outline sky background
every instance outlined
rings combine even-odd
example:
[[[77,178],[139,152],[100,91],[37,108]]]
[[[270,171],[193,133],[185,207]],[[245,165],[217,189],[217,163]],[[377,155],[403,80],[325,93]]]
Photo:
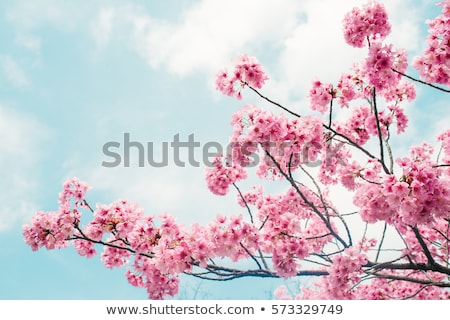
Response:
[[[247,90],[241,102],[221,95],[214,88],[215,74],[225,67],[231,67],[234,59],[244,53],[257,57],[270,77],[262,92],[300,113],[309,112],[307,94],[313,79],[336,83],[340,74],[347,71],[354,62],[364,58],[366,51],[349,47],[344,42],[340,24],[346,12],[367,1],[302,0],[266,1],[257,0],[233,1],[180,0],[156,1],[96,1],[18,0],[0,1],[0,299],[146,299],[145,289],[132,288],[123,276],[125,269],[105,270],[99,258],[87,259],[79,256],[71,249],[32,252],[22,241],[21,227],[38,210],[52,211],[58,207],[57,198],[63,182],[74,175],[94,186],[88,196],[89,203],[108,203],[118,199],[128,199],[139,203],[148,214],[157,215],[167,211],[184,223],[206,223],[219,214],[246,213],[236,203],[236,194],[218,198],[209,192],[204,181],[204,167],[177,167],[169,155],[169,166],[162,168],[140,167],[133,161],[130,167],[104,168],[101,161],[112,161],[102,153],[103,144],[113,141],[123,143],[124,133],[129,133],[132,141],[153,142],[157,153],[162,142],[171,142],[177,133],[184,142],[191,133],[201,145],[213,141],[226,145],[232,129],[229,124],[232,114],[246,102],[268,107]],[[432,1],[385,0],[393,31],[387,41],[407,49],[410,59],[422,51],[427,30],[425,21],[440,13]],[[410,120],[406,134],[393,141],[401,155],[412,143],[431,140],[448,125],[450,117],[445,109],[445,95],[423,87],[417,87],[419,99],[405,108]],[[202,282],[194,279],[183,279],[178,299],[268,299],[282,280],[246,279],[223,283]],[[336,201],[346,205],[345,197],[336,194]],[[200,149],[195,158],[201,162]],[[290,286],[298,284],[296,279]]]

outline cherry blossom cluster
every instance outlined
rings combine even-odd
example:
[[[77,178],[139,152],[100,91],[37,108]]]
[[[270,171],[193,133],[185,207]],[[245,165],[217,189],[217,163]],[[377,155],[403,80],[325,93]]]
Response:
[[[416,92],[413,84],[405,81],[400,81],[402,75],[392,70],[404,72],[407,66],[406,59],[406,55],[403,50],[393,51],[391,46],[379,46],[375,45],[369,50],[369,54],[365,61],[355,64],[352,69],[352,73],[343,73],[334,87],[330,84],[324,84],[319,81],[314,81],[309,94],[311,109],[324,113],[328,111],[332,101],[336,100],[341,107],[349,109],[351,102],[363,99],[367,101],[373,99],[373,93],[374,87],[377,91],[377,96],[381,96],[397,110],[401,108],[400,103],[404,101],[413,101],[416,97]],[[376,44],[381,45],[378,41]]]
[[[343,21],[344,37],[346,42],[350,45],[356,47],[363,47],[366,41],[369,40],[383,39],[391,32],[391,26],[388,21],[388,15],[383,5],[377,2],[372,2],[365,5],[361,8],[356,7],[346,14]]]
[[[369,84],[373,86],[377,90],[384,90],[388,88],[395,88],[401,80],[402,75],[391,70],[394,69],[403,73],[406,71],[407,63],[407,56],[404,50],[393,51],[392,45],[384,45],[379,41],[372,42],[369,50],[369,54],[365,62],[364,68],[365,68],[364,72],[369,80]]]
[[[311,254],[319,254],[324,246],[333,240],[329,228],[335,229],[334,225],[331,221],[329,227],[311,207],[304,204],[307,202],[313,204],[314,207],[318,208],[322,205],[322,201],[306,187],[299,186],[299,190],[304,198],[293,188],[288,189],[286,193],[275,195],[264,195],[262,188],[255,186],[253,191],[247,192],[237,201],[243,206],[254,206],[257,210],[257,218],[265,227],[259,231],[259,240],[260,250],[272,254],[272,261],[274,269],[279,275],[287,278],[295,275],[301,268],[300,261]],[[325,215],[325,211],[321,212]]]
[[[221,92],[226,95],[242,99],[241,89],[246,85],[256,88],[261,88],[267,79],[269,78],[265,72],[261,67],[260,63],[253,57],[245,55],[239,57],[233,72],[223,71],[219,73],[216,79],[216,88]]]
[[[329,299],[337,299],[344,300],[353,298],[352,288],[360,279],[362,267],[367,261],[366,253],[356,246],[347,249],[341,254],[334,257],[332,261],[332,265],[327,269],[329,274],[317,282],[316,282],[313,288],[303,288],[302,293],[299,297],[303,299],[314,299],[318,300]]]
[[[68,242],[67,239],[72,236],[74,231],[73,224],[81,218],[77,210],[72,211],[66,206],[63,207],[60,207],[58,211],[47,212],[39,211],[32,217],[30,224],[23,225],[23,235],[26,243],[35,251],[42,247],[48,249],[63,248],[68,246]]]
[[[247,177],[247,173],[240,163],[236,162],[230,163],[225,160],[224,162],[223,156],[218,156],[214,159],[212,167],[208,167],[205,171],[205,177],[209,190],[213,193],[217,195],[223,195],[228,194],[229,186],[234,183],[244,179]]]
[[[352,113],[346,122],[332,122],[338,131],[353,140],[357,144],[364,145],[374,135],[378,135],[377,121],[381,126],[382,135],[386,137],[392,124],[396,124],[398,134],[404,132],[408,122],[401,103],[406,100],[411,101],[415,99],[416,93],[413,84],[400,80],[407,66],[407,56],[403,50],[393,51],[391,45],[383,47],[380,42],[376,42],[370,47],[368,56],[364,62],[353,65],[353,75],[349,73],[342,74],[336,86],[314,81],[309,93],[310,105],[311,109],[318,111],[323,114],[331,111],[331,105],[335,99],[342,108],[350,108],[352,102],[364,101],[363,105],[352,109]],[[373,107],[378,102],[374,100],[374,92],[385,99],[387,104],[382,110],[379,103],[376,116]],[[371,102],[367,106],[367,101]]]
[[[385,176],[382,180],[375,183],[367,182],[361,184],[354,196],[354,202],[360,209],[361,216],[365,221],[372,223],[381,220],[396,226],[415,225],[415,224],[426,225],[431,224],[442,218],[448,218],[450,210],[450,181],[448,176],[443,175],[441,168],[437,168],[435,162],[430,159],[433,150],[430,145],[426,144],[412,148],[410,156],[398,159],[397,163],[402,171],[400,178],[393,174]]]
[[[321,112],[322,114],[328,111],[329,102],[330,103],[334,97],[334,92],[332,84],[324,84],[319,81],[314,81],[312,87],[309,92],[309,96],[312,109]]]
[[[74,226],[77,226],[81,218],[81,213],[79,209],[86,207],[84,200],[85,195],[90,188],[88,184],[75,178],[67,180],[63,185],[63,189],[60,193],[58,198],[59,206],[57,211],[46,212],[40,211],[33,216],[30,224],[23,225],[23,234],[26,243],[35,251],[42,247],[49,249],[61,248],[69,246],[68,240],[76,231]],[[72,209],[71,201],[73,201],[74,208]]]
[[[317,161],[323,147],[324,139],[324,134],[323,121],[319,118],[311,116],[307,116],[296,119],[289,119],[283,114],[275,114],[272,112],[259,109],[252,105],[246,105],[243,109],[236,112],[233,116],[232,124],[234,128],[230,143],[233,147],[232,152],[230,156],[233,163],[239,163],[245,166],[251,163],[258,165],[257,175],[265,178],[282,177],[280,169],[286,173],[290,170],[295,170],[299,165],[311,163]],[[255,164],[255,156],[258,152],[258,147],[260,147],[261,155],[261,161]]]
[[[339,287],[334,288],[330,288],[321,282],[317,284],[316,290],[308,288],[303,288],[302,292],[295,294],[291,294],[288,290],[286,286],[280,286],[274,292],[275,297],[281,300],[302,300],[306,299],[319,300],[339,300],[343,299],[362,300],[402,300],[406,299],[423,300],[446,300],[450,299],[450,292],[434,286],[424,286],[419,283],[415,283],[408,281],[393,281],[387,278],[377,277],[369,279],[371,281],[362,282],[348,293],[342,292]],[[388,276],[407,277],[405,276],[413,277],[419,281],[428,281],[426,280],[440,281],[444,280],[442,274],[436,273],[428,273],[425,275],[421,272],[390,271]]]
[[[413,62],[413,67],[418,70],[419,73],[422,78],[429,82],[442,84],[450,86],[450,31],[448,26],[450,25],[450,1],[447,0],[437,4],[442,6],[442,14],[430,21],[428,21],[429,27],[429,35],[427,38],[427,42],[428,46],[420,57],[417,57]]]
[[[433,286],[424,286],[419,283],[415,283],[408,281],[393,281],[382,277],[371,279],[370,283],[363,283],[354,290],[352,299],[356,300],[402,300],[406,299],[425,300],[446,300],[450,299],[450,291]],[[429,280],[438,282],[446,279],[442,274],[429,272],[426,275],[421,272],[409,272],[393,271],[389,274],[393,276],[404,277],[413,277],[418,280],[428,281]]]

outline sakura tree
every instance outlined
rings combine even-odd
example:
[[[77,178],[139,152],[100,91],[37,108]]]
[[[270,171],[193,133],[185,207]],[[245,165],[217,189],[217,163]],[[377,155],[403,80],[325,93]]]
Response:
[[[125,276],[131,285],[147,289],[149,299],[160,299],[178,294],[179,276],[185,274],[205,280],[228,280],[244,277],[278,278],[311,277],[313,284],[303,288],[293,298],[283,286],[275,291],[276,297],[284,299],[449,299],[450,294],[450,129],[439,134],[435,143],[412,145],[408,156],[397,157],[391,145],[391,137],[407,131],[408,118],[405,107],[416,98],[415,85],[427,86],[441,94],[448,94],[450,83],[450,0],[438,3],[443,13],[430,22],[427,49],[411,63],[422,79],[407,75],[408,58],[406,51],[384,42],[391,29],[384,6],[376,1],[352,10],[343,19],[344,38],[349,45],[367,51],[367,57],[345,72],[335,84],[315,81],[309,93],[311,114],[299,114],[262,94],[262,88],[269,77],[255,58],[245,55],[239,58],[234,70],[219,72],[216,82],[217,90],[241,101],[243,92],[255,94],[273,106],[270,111],[246,104],[232,116],[231,150],[226,154],[218,155],[213,166],[206,169],[206,183],[211,192],[220,196],[234,191],[242,208],[241,215],[217,216],[208,224],[180,225],[172,215],[147,216],[137,204],[121,201],[93,206],[87,200],[88,184],[75,178],[69,179],[63,186],[57,211],[37,212],[23,229],[24,240],[33,250],[72,247],[82,256],[93,258],[102,247],[101,258],[106,268],[126,267]],[[248,190],[241,190],[239,182],[249,178],[250,173],[263,180],[279,180],[287,185],[281,193],[267,193],[260,184]],[[342,186],[352,193],[353,204],[359,209],[354,212],[341,212],[334,204],[336,186]],[[372,225],[382,225],[376,236],[363,231]],[[242,269],[238,261],[251,261],[255,267]],[[350,116],[343,120],[335,116],[345,109]],[[82,226],[81,215],[91,221]]]

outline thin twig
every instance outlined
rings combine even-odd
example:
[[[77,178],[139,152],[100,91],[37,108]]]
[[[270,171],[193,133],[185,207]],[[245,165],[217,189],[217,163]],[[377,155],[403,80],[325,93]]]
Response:
[[[238,192],[240,196],[240,197],[244,203],[246,207],[249,214],[250,220],[252,224],[254,223],[253,216],[250,208],[241,191],[234,181],[232,184]]]
[[[440,87],[435,85],[413,77],[406,74],[395,69],[391,69],[392,71],[397,73],[413,81],[426,85],[438,90],[448,93],[450,93],[450,90]]]
[[[387,223],[385,222],[383,231],[382,235],[378,248],[375,260],[375,262],[378,262],[379,257],[380,253],[385,237],[387,229]]]
[[[241,241],[240,244],[240,245],[245,251],[249,256],[257,265],[259,269],[263,269],[262,268],[259,262],[255,257],[242,243]]]
[[[295,116],[299,118],[301,117],[300,115],[296,113],[285,107],[277,102],[274,101],[263,95],[256,89],[251,86],[246,82],[244,84],[253,91],[259,96],[263,99],[276,106],[282,109],[290,114]]]
[[[376,90],[377,89],[373,88],[372,93],[372,104],[375,117],[378,134],[380,153],[380,162],[386,174],[390,173],[388,169],[385,164],[384,157],[384,149],[383,138],[378,114],[376,98]]]

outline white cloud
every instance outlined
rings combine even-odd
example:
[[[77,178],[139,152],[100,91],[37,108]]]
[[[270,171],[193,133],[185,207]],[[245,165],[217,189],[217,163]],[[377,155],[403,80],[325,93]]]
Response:
[[[14,226],[25,218],[31,216],[38,207],[35,205],[36,193],[39,189],[37,180],[39,173],[38,168],[39,160],[41,157],[42,144],[48,136],[48,130],[35,120],[21,113],[0,105],[0,136],[1,140],[0,147],[0,166],[4,173],[0,182],[0,220],[0,231],[6,230]]]
[[[165,66],[172,73],[183,75],[200,71],[215,72],[231,59],[247,50],[251,47],[262,53],[270,47],[282,44],[282,40],[297,24],[299,9],[298,2],[290,0],[284,2],[282,6],[272,1],[208,1],[198,1],[183,13],[179,22],[172,23],[155,19],[136,6],[132,6],[116,8],[121,15],[121,20],[115,23],[125,24],[132,33],[130,45],[153,67]]]
[[[185,75],[197,72],[205,72],[209,75],[213,75],[238,55],[245,53],[259,57],[270,57],[269,61],[275,61],[274,72],[283,83],[291,88],[305,87],[315,77],[336,78],[338,72],[346,71],[356,59],[364,56],[365,51],[351,48],[344,43],[341,30],[343,16],[353,7],[363,5],[367,0],[349,0],[344,3],[331,0],[316,1],[308,0],[301,1],[287,0],[280,3],[267,0],[262,1],[254,0],[241,1],[237,0],[221,1],[202,0],[194,2],[184,11],[180,11],[178,19],[171,21],[159,19],[151,14],[150,10],[139,4],[128,2],[103,2],[99,4],[81,5],[71,1],[62,3],[52,0],[47,0],[38,3],[19,0],[7,13],[7,18],[23,28],[32,29],[47,23],[71,30],[87,25],[99,49],[103,48],[115,39],[124,42],[134,50],[153,68],[162,67],[177,75]],[[394,0],[385,3],[393,27],[389,41],[413,51],[420,47],[419,28],[424,26],[420,16],[421,5],[413,4],[413,0]]]
[[[368,2],[360,0],[353,0],[343,3],[330,0],[322,1],[304,1],[304,9],[307,14],[307,22],[298,25],[294,31],[284,41],[284,49],[279,58],[278,76],[281,82],[294,90],[300,90],[305,96],[312,81],[318,78],[322,81],[335,83],[341,74],[348,71],[354,63],[364,58],[367,53],[366,49],[357,49],[349,46],[345,43],[342,31],[342,21],[346,13],[354,7]],[[410,10],[410,1],[406,0],[390,1],[386,6],[392,27],[392,33],[387,41],[395,43],[397,47],[404,47],[409,50],[418,48],[418,10]]]
[[[334,83],[342,72],[347,72],[353,63],[365,57],[366,49],[356,49],[345,44],[342,33],[342,22],[344,15],[354,7],[366,4],[367,0],[349,0],[344,3],[331,0],[315,1],[284,1],[282,5],[272,1],[217,1],[203,0],[195,2],[183,12],[174,21],[160,20],[138,5],[130,4],[105,7],[99,11],[93,23],[91,32],[99,47],[103,47],[114,39],[118,39],[134,50],[153,68],[164,68],[169,72],[181,76],[200,72],[204,72],[211,82],[216,72],[228,65],[237,56],[244,53],[256,56],[268,71],[272,79],[264,89],[266,93],[275,97],[287,97],[293,93],[299,97],[305,97],[312,81],[317,78]],[[419,38],[419,31],[423,24],[420,18],[420,5],[412,6],[413,0],[394,0],[385,4],[392,26],[392,33],[386,41],[394,43],[398,47],[404,47],[408,50],[417,50],[423,40]],[[305,104],[305,100],[301,99],[300,104]]]

